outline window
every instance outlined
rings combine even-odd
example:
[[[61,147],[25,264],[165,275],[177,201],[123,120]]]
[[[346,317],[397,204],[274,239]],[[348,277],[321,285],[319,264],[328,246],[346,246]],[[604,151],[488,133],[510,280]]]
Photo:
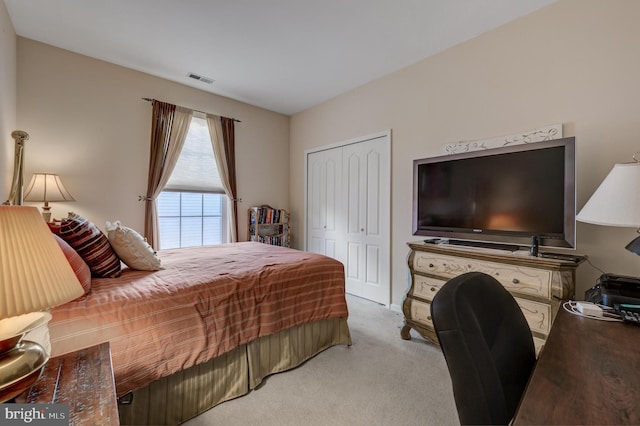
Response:
[[[166,186],[157,201],[160,238],[160,249],[177,248],[225,243],[227,239],[227,198],[220,182],[206,120],[202,118],[194,116],[178,161]]]
[[[216,244],[226,242],[224,227],[226,220],[223,213],[226,209],[226,195],[216,194],[184,192],[163,191],[158,199],[158,208],[161,249],[175,248]]]

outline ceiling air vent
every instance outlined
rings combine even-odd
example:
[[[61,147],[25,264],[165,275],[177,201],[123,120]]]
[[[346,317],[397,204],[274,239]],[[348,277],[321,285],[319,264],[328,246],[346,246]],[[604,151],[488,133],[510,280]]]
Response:
[[[209,84],[213,83],[214,81],[213,79],[201,76],[194,73],[189,73],[186,75],[190,78],[200,81],[204,83]]]

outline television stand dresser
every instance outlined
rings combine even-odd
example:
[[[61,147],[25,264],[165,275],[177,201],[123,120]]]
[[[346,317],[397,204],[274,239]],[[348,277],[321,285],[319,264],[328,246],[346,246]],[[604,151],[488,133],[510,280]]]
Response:
[[[574,297],[576,269],[587,257],[578,255],[568,257],[562,259],[530,256],[527,251],[510,252],[503,250],[482,249],[420,242],[408,243],[411,250],[408,259],[408,263],[411,274],[411,285],[401,306],[405,318],[400,337],[406,340],[410,339],[410,328],[414,329],[424,338],[437,345],[438,341],[431,318],[430,304],[435,294],[447,280],[464,273],[475,271],[487,273],[495,278],[511,293],[522,310],[531,329],[537,354],[543,346],[562,302]]]

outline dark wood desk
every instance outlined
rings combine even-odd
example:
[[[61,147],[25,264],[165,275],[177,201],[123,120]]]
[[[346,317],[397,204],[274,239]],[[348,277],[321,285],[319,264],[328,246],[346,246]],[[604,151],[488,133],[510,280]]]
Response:
[[[640,424],[640,327],[628,324],[599,321],[580,317],[568,313],[561,308],[551,330],[548,340],[540,355],[514,420],[514,425],[537,424],[582,424],[616,424],[621,425]]]

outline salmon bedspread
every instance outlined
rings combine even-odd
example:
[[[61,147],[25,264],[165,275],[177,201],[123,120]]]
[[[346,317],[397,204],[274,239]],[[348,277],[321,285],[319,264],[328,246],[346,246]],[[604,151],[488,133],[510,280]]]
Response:
[[[320,320],[348,316],[345,294],[343,265],[336,260],[317,254],[253,242],[241,242],[214,246],[168,250],[158,252],[164,269],[150,272],[125,269],[120,277],[93,279],[91,291],[87,295],[51,310],[53,318],[49,325],[53,356],[76,350],[106,341],[110,342],[117,395],[141,388],[156,380],[221,355],[253,340],[295,326]]]

